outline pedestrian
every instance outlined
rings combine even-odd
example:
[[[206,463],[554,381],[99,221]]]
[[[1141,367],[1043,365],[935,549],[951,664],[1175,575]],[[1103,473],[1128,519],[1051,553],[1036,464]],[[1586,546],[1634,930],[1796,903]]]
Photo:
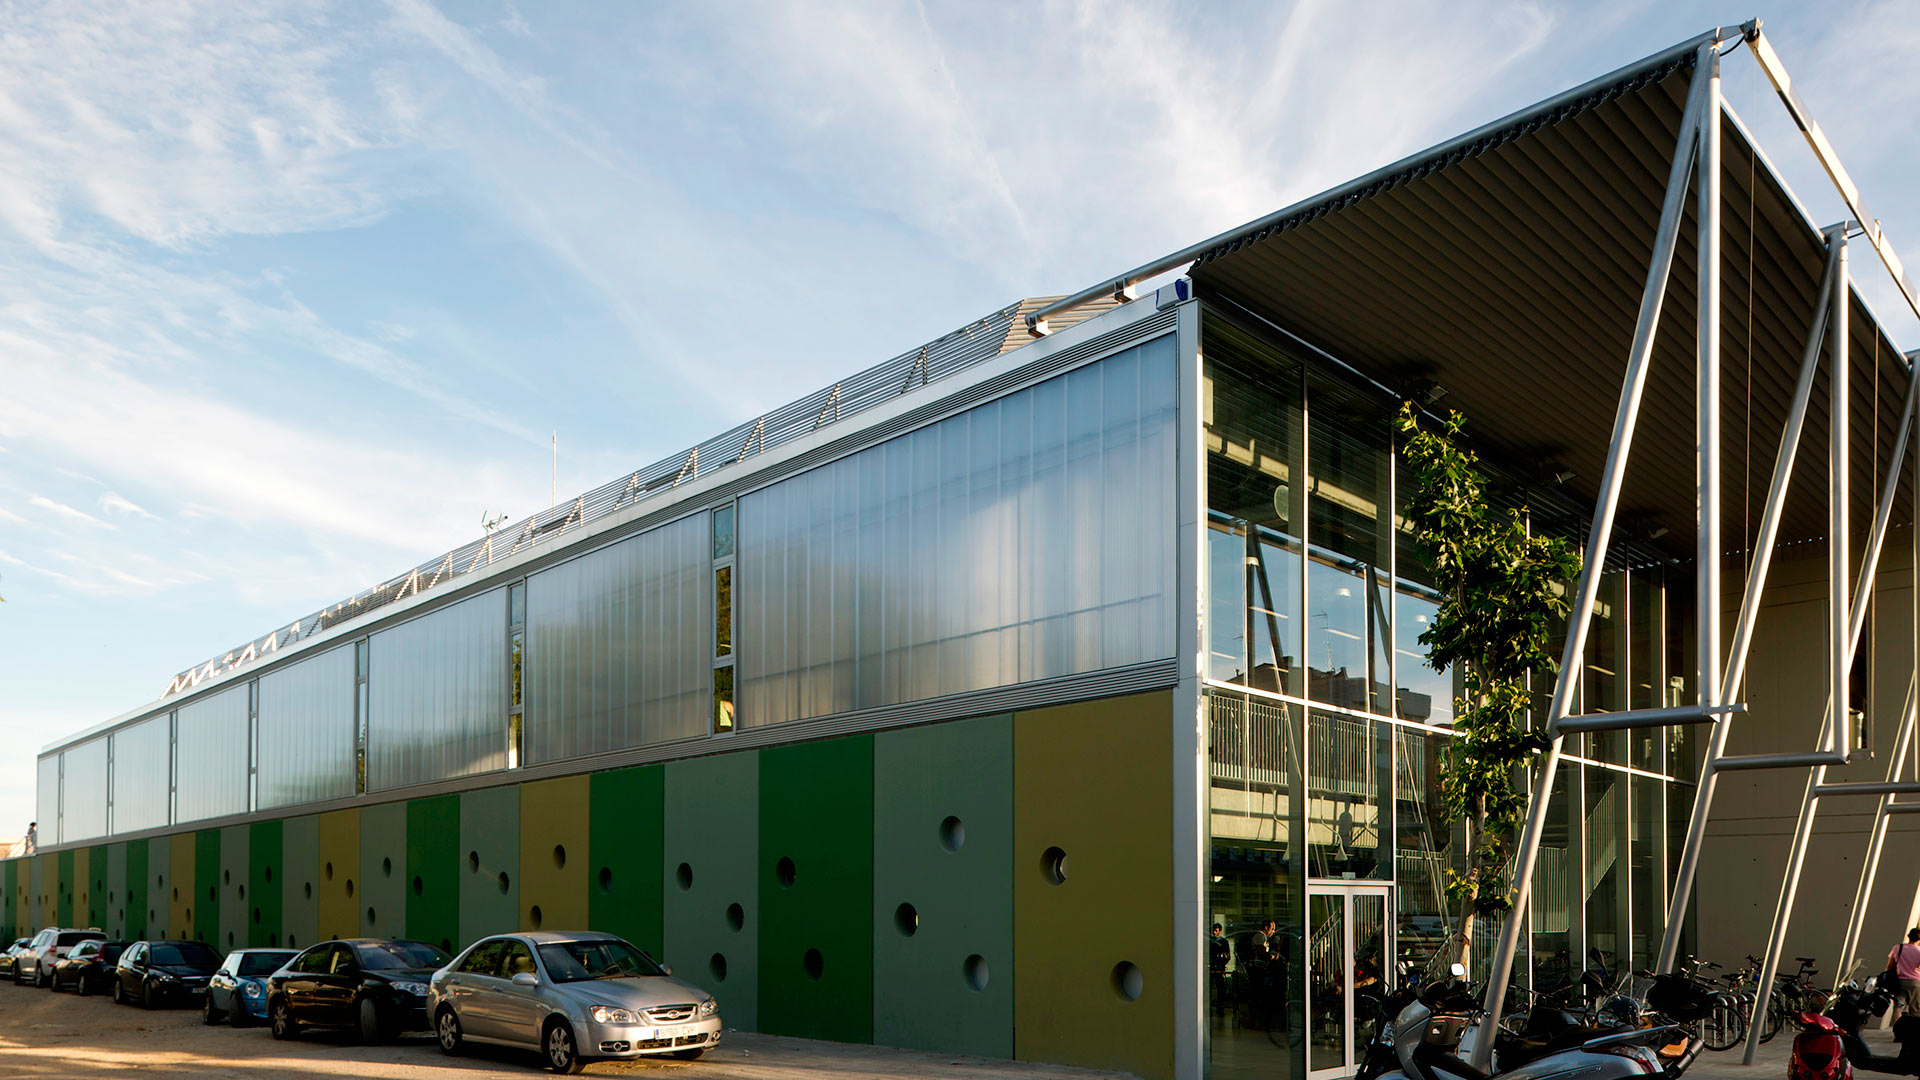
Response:
[[[37,820],[29,823],[25,839],[24,854],[33,854],[37,852]]]
[[[1920,926],[1908,930],[1906,941],[1896,944],[1888,956],[1888,972],[1897,976],[1899,993],[1897,1000],[1907,1015],[1920,1015]]]
[[[1212,1000],[1215,1008],[1224,1008],[1227,1003],[1227,972],[1232,958],[1231,944],[1225,936],[1222,924],[1213,923],[1208,940],[1210,985]]]

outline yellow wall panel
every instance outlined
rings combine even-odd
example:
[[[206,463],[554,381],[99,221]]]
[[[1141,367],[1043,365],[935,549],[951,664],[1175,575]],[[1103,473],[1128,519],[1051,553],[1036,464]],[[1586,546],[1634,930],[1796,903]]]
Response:
[[[538,929],[559,930],[588,928],[589,823],[590,777],[583,775],[524,784],[521,793],[521,840],[518,926],[523,930]]]
[[[1171,694],[1159,692],[1017,713],[1014,722],[1014,829],[1015,1055],[1020,1059],[1126,1070],[1152,1080],[1173,1076],[1173,967]],[[1050,850],[1064,854],[1057,867],[1049,864]]]
[[[320,866],[315,883],[319,940],[359,937],[361,923],[357,901],[358,887],[357,878],[360,866],[360,822],[357,808],[319,814],[319,840]]]
[[[169,857],[167,907],[167,937],[175,939],[192,938],[196,860],[197,850],[195,833],[187,832],[168,837],[164,842],[168,847]]]

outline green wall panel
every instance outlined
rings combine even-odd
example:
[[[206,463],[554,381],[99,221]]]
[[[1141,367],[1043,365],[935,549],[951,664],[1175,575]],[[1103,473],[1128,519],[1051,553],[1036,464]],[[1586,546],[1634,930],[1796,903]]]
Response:
[[[11,859],[0,864],[0,888],[4,888],[4,893],[0,895],[0,936],[4,936],[6,943],[10,944],[15,937],[23,936],[18,932],[17,925],[16,899],[17,859]]]
[[[663,955],[662,924],[664,767],[655,765],[602,772],[591,775],[589,840],[588,923],[593,929],[618,934],[656,957]]]
[[[283,858],[285,862],[282,894],[282,941],[287,948],[304,948],[320,940],[318,914],[319,878],[319,819],[316,815],[285,819],[282,834]]]
[[[236,825],[219,829],[219,847],[220,869],[218,889],[219,928],[218,947],[223,951],[245,947],[250,944],[250,927],[248,898],[252,892],[249,873],[250,857],[250,826]]]
[[[34,859],[29,857],[16,861],[15,895],[16,901],[17,936],[30,936],[37,927],[38,919],[35,896],[33,892]]]
[[[405,934],[411,938],[441,945],[451,952],[462,946],[459,917],[460,825],[460,797],[454,794],[412,800],[407,803],[406,913]]]
[[[222,929],[223,888],[229,880],[222,867],[222,837],[219,829],[201,829],[194,834],[196,895],[192,909],[193,915],[192,936],[222,949],[226,947]]]
[[[406,897],[407,810],[404,801],[363,808],[360,813],[360,892],[359,897],[360,935],[369,937],[392,938],[405,937]]]
[[[588,922],[588,880],[591,864],[589,834],[590,804],[590,778],[584,774],[522,784],[521,788],[520,843],[519,929],[526,930],[585,929]]]
[[[65,850],[57,853],[54,863],[55,882],[54,886],[55,904],[54,924],[60,926],[73,926],[75,922],[73,916],[76,885],[74,851]]]
[[[1001,1058],[1013,1055],[1012,771],[1012,717],[1007,715],[886,732],[874,736],[874,1042]]]
[[[57,923],[54,914],[55,885],[57,878],[57,868],[49,865],[53,859],[53,855],[34,855],[30,861],[30,880],[32,900],[33,929],[37,930]]]
[[[460,822],[459,921],[460,942],[469,943],[485,935],[512,931],[518,927],[520,792],[518,784],[462,793]]]
[[[717,995],[726,1025],[743,1030],[760,1030],[759,898],[757,880],[759,841],[759,753],[745,751],[668,763],[664,768],[662,885],[663,949],[658,958],[674,967],[677,976]],[[729,916],[738,905],[738,924]]]
[[[127,863],[128,843],[119,842],[108,845],[106,862],[107,904],[103,929],[113,938],[128,940],[128,889],[129,881]]]
[[[249,947],[279,946],[281,938],[285,868],[283,852],[283,823],[280,819],[253,823],[247,827],[248,855],[247,894],[244,906],[247,927],[245,940]]]
[[[99,927],[104,931],[108,924],[110,907],[108,899],[109,845],[101,844],[88,849],[88,874],[87,878],[88,896],[86,925]]]
[[[146,841],[146,875],[143,883],[146,887],[146,907],[143,913],[145,920],[145,936],[154,939],[165,939],[170,925],[170,889],[174,878],[172,862],[172,845],[170,837],[153,837]]]
[[[124,859],[124,925],[122,932],[127,941],[149,937],[149,927],[157,924],[150,914],[153,897],[153,883],[149,865],[150,841],[142,839],[126,843]]]
[[[874,808],[873,737],[867,735],[762,750],[760,766],[760,945],[759,1030],[771,1033],[858,1043],[872,1042],[874,1006],[873,961],[874,939]]]

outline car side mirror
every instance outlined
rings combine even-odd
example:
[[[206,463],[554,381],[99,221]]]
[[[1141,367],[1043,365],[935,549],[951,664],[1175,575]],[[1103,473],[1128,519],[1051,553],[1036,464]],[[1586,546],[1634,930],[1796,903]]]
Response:
[[[538,985],[538,978],[536,974],[522,971],[516,974],[512,978],[512,983],[517,986],[528,987],[533,987]]]

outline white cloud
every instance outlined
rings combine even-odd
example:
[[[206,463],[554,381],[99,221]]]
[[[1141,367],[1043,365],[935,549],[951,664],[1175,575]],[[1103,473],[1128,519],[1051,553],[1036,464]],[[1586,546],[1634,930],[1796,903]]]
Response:
[[[75,508],[40,495],[34,495],[29,500],[29,504],[47,511],[65,520],[73,521],[103,529],[113,530],[115,526]]]
[[[152,520],[158,520],[157,516],[115,492],[109,491],[100,496],[99,503],[104,511],[129,514]]]

